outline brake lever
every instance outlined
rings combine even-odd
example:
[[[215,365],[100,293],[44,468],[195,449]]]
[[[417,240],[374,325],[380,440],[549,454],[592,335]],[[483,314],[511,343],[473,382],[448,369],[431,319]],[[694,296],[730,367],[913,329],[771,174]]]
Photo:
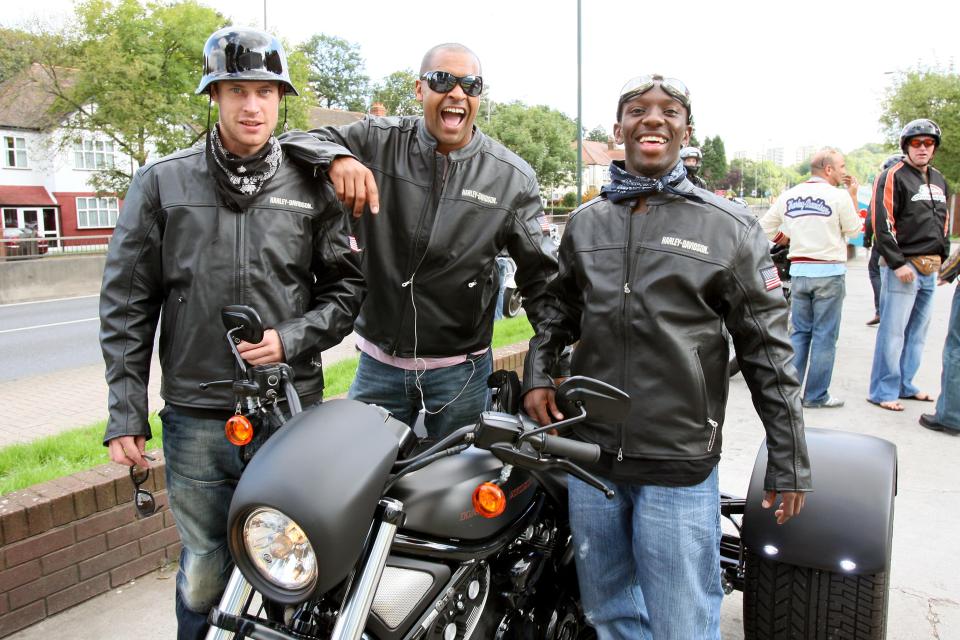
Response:
[[[544,458],[527,454],[506,443],[499,443],[491,446],[489,450],[493,455],[503,462],[533,471],[546,471],[559,469],[577,477],[591,486],[602,492],[607,499],[611,499],[615,496],[615,492],[594,476],[574,463],[562,458]]]

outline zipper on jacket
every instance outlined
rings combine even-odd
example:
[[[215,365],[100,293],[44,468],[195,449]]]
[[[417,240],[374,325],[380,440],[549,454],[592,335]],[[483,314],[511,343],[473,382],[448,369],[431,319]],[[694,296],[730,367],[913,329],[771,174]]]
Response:
[[[630,346],[629,333],[628,302],[627,297],[631,292],[630,285],[630,260],[632,244],[632,233],[633,211],[627,210],[627,225],[626,246],[624,254],[624,278],[623,295],[621,299],[621,318],[624,344],[622,366],[622,389],[627,389],[627,374],[629,359],[629,350]],[[623,462],[623,449],[625,445],[625,432],[624,423],[619,424],[620,444],[617,457],[618,462]]]
[[[718,430],[718,422],[708,417],[707,420],[708,424],[712,427],[710,438],[708,444],[707,451],[710,452],[712,451],[714,446],[716,437]]]
[[[242,274],[244,234],[243,214],[242,211],[237,213],[236,221],[236,230],[237,228],[235,251],[236,256],[235,269],[235,294],[234,298],[237,304],[243,304],[242,289]]]

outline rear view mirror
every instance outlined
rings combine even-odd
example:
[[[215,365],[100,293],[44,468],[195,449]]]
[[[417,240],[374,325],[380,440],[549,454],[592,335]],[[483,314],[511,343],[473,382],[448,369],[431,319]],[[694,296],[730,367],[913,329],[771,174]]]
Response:
[[[254,308],[246,305],[229,305],[222,308],[221,313],[223,325],[228,331],[235,330],[232,334],[234,341],[242,340],[252,344],[259,344],[263,339],[263,325],[258,313]]]
[[[556,399],[559,408],[565,416],[570,417],[580,414],[577,405],[582,405],[590,420],[608,423],[616,423],[624,421],[628,414],[631,404],[630,397],[624,392],[612,386],[598,380],[582,376],[575,376],[567,379],[557,388]]]

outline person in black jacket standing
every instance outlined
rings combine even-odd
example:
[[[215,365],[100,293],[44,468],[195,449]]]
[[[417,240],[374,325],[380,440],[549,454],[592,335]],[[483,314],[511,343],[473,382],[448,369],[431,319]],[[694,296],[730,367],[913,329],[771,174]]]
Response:
[[[773,507],[778,493],[783,497],[774,515],[781,524],[800,512],[811,483],[799,391],[787,331],[787,308],[759,221],[739,205],[694,187],[687,178],[679,151],[691,133],[688,89],[678,80],[653,75],[634,78],[621,89],[614,132],[617,142],[625,145],[625,162],[611,165],[612,184],[572,214],[561,242],[559,275],[550,285],[546,318],[537,324],[524,367],[524,409],[544,425],[563,417],[556,407],[552,370],[563,347],[576,342],[570,372],[596,378],[627,391],[633,404],[623,424],[589,423],[575,426],[575,435],[602,448],[599,462],[585,467],[612,484],[617,496],[611,499],[571,476],[568,482],[571,526],[580,591],[587,619],[605,639],[719,639],[722,593],[719,569],[720,529],[718,471],[728,380],[726,326],[768,436],[764,507]]]
[[[871,250],[868,262],[868,274],[873,294],[875,313],[873,317],[866,322],[866,326],[875,326],[879,324],[880,318],[880,293],[881,287],[880,264],[880,251],[873,246],[873,224],[872,215],[867,215],[864,225],[864,235],[863,246]],[[881,173],[904,159],[905,155],[898,153],[890,156],[882,163]],[[875,205],[871,203],[871,212]]]
[[[516,280],[528,317],[534,322],[541,317],[547,283],[556,274],[556,259],[534,172],[525,161],[474,127],[483,85],[480,62],[472,51],[461,44],[449,43],[433,46],[424,56],[414,90],[423,107],[423,117],[368,117],[349,126],[283,134],[280,142],[295,159],[327,176],[347,206],[353,208],[369,292],[356,324],[361,357],[349,397],[386,408],[399,420],[413,426],[421,410],[428,435],[436,440],[476,420],[488,401],[487,379],[492,370],[491,340],[499,287],[496,257],[504,248],[517,264]],[[378,215],[361,215],[367,202]]]
[[[929,119],[917,119],[906,124],[900,135],[900,147],[907,157],[880,174],[874,186],[872,218],[875,248],[880,251],[881,280],[880,319],[867,398],[870,402],[890,411],[903,411],[902,399],[933,401],[932,397],[915,386],[913,379],[919,368],[930,315],[939,267],[949,254],[949,240],[947,236],[949,191],[944,176],[930,164],[942,137],[939,126]]]
[[[155,330],[159,320],[163,438],[167,492],[183,546],[177,578],[176,607],[179,640],[204,638],[207,613],[222,593],[232,565],[226,544],[227,510],[243,467],[237,449],[224,438],[224,421],[235,413],[233,391],[228,385],[199,390],[199,383],[234,378],[236,364],[224,336],[219,314],[224,305],[243,303],[256,307],[267,328],[260,344],[239,343],[237,349],[250,365],[286,362],[294,368],[296,386],[305,404],[320,401],[323,389],[320,353],[349,335],[364,294],[363,278],[349,238],[349,220],[331,193],[320,193],[310,175],[287,161],[273,133],[284,94],[298,95],[291,82],[281,42],[267,33],[246,27],[228,27],[210,35],[204,50],[204,74],[196,93],[208,93],[219,108],[218,123],[208,132],[205,146],[180,151],[139,169],[133,179],[108,250],[101,295],[101,342],[109,391],[109,418],[104,439],[113,462],[147,469],[145,443],[151,436],[147,418],[147,385]]]

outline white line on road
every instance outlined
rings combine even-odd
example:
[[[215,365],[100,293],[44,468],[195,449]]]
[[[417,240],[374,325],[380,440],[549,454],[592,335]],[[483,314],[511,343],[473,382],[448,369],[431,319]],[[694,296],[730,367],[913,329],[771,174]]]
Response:
[[[89,295],[76,296],[70,297],[38,300],[14,303],[9,303],[0,305],[0,308],[27,305],[56,302],[90,298],[99,297],[99,294],[91,294]]]
[[[0,334],[32,330],[78,323],[99,320],[99,316],[90,318],[68,321],[30,326],[4,330],[0,330]]]

